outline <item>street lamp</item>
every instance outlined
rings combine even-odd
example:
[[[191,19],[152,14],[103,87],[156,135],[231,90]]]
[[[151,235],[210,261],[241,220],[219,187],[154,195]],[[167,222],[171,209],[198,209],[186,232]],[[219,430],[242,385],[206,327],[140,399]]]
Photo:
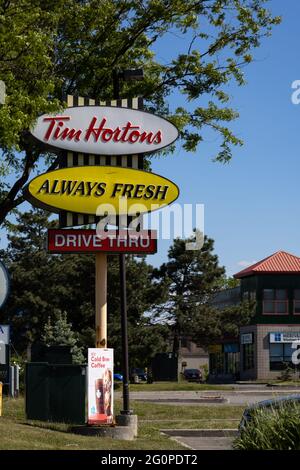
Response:
[[[119,254],[119,269],[120,285],[121,327],[122,343],[123,365],[123,409],[121,412],[122,415],[131,415],[132,411],[129,406],[129,369],[128,346],[127,312],[126,283],[126,263],[125,254]],[[114,99],[120,99],[120,80],[128,81],[139,80],[143,79],[143,69],[136,69],[132,70],[128,69],[129,70],[113,70],[113,89]]]
[[[120,80],[127,81],[138,81],[143,80],[144,77],[142,69],[134,69],[116,70],[117,69],[113,70],[113,89],[114,99],[118,99],[120,98],[119,93],[120,95]]]

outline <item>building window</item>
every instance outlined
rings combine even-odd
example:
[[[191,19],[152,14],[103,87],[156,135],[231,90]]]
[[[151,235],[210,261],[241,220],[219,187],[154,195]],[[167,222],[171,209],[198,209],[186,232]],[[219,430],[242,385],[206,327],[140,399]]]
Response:
[[[245,301],[249,301],[251,302],[256,300],[256,291],[244,291],[242,296],[242,300]]]
[[[181,346],[182,348],[186,348],[188,347],[188,343],[187,338],[183,337],[182,339],[181,337]]]
[[[243,369],[244,371],[255,368],[254,367],[254,344],[243,344]]]
[[[288,298],[286,289],[263,289],[263,314],[272,314],[283,315],[288,314]]]
[[[225,365],[225,357],[224,353],[220,352],[222,353],[215,353],[209,354],[209,370],[211,375],[223,374],[224,373]]]
[[[294,292],[294,314],[299,315],[300,315],[300,289],[295,289]]]
[[[294,367],[292,360],[292,355],[295,350],[291,347],[293,343],[281,343],[279,344],[270,344],[270,370],[284,370],[287,365]]]

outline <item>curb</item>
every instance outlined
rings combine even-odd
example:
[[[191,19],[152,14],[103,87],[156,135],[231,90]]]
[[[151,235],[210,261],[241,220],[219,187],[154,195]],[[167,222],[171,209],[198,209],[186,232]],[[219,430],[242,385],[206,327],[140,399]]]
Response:
[[[210,397],[200,398],[169,398],[169,400],[166,396],[166,398],[134,398],[133,401],[149,402],[156,403],[167,403],[165,404],[172,403],[228,403],[229,401],[228,399],[223,397],[217,398]]]
[[[165,434],[169,436],[186,437],[235,437],[239,434],[237,429],[161,429],[160,432]]]
[[[274,388],[279,389],[281,388],[290,390],[290,387],[292,386],[288,385],[272,384],[267,384],[267,387],[270,388]],[[295,385],[293,386],[294,388],[294,392],[295,390],[299,391],[300,389],[300,384],[299,386]]]

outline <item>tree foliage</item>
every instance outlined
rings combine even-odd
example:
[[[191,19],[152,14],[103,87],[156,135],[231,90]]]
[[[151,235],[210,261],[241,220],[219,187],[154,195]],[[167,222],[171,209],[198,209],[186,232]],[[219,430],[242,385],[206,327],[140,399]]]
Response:
[[[75,364],[83,364],[85,360],[83,353],[83,347],[78,347],[78,336],[72,329],[72,324],[68,322],[67,316],[67,312],[60,312],[57,317],[58,318],[53,319],[49,316],[46,324],[44,325],[42,337],[42,342],[49,346],[66,346],[70,347],[71,352],[74,365]]]
[[[159,318],[172,326],[174,339],[173,346],[173,351],[178,352],[180,338],[187,336],[204,346],[212,343],[227,335],[234,337],[238,336],[239,327],[248,324],[254,313],[252,304],[245,302],[222,309],[215,306],[213,302],[214,294],[222,289],[226,288],[233,283],[225,277],[225,268],[219,265],[218,257],[213,252],[214,244],[213,240],[205,236],[202,250],[188,251],[184,247],[188,240],[176,239],[169,250],[167,262],[154,272],[154,276],[168,285],[168,301],[157,308],[156,314]]]
[[[12,280],[11,293],[1,315],[4,322],[11,323],[14,346],[19,353],[24,353],[29,345],[40,338],[44,332],[44,324],[48,328],[48,319],[51,319],[47,337],[51,339],[53,334],[56,341],[60,341],[60,333],[70,329],[66,316],[78,338],[78,346],[93,347],[95,343],[95,262],[93,255],[50,255],[45,249],[46,229],[55,226],[55,222],[51,221],[47,213],[39,209],[35,209],[28,212],[17,214],[16,223],[10,223],[8,237],[9,243],[6,250],[1,250],[0,255],[10,271]],[[152,325],[151,311],[154,304],[161,302],[165,295],[165,287],[157,284],[152,278],[153,268],[142,259],[138,260],[128,255],[127,262],[127,293],[129,348],[132,366],[145,365],[156,352],[163,350],[166,346],[165,340],[168,335],[168,328],[160,325]],[[115,348],[116,364],[120,366],[121,347],[119,269],[117,256],[110,256],[108,266],[108,345]]]
[[[272,27],[280,21],[265,8],[266,0],[101,0],[0,0],[0,79],[6,83],[7,96],[5,104],[0,107],[0,148],[3,152],[0,170],[0,222],[5,221],[6,216],[23,201],[22,189],[45,151],[29,137],[29,129],[39,114],[60,109],[64,104],[62,96],[67,93],[103,99],[112,99],[112,75],[114,70],[143,67],[145,78],[141,82],[122,82],[121,94],[127,97],[139,95],[145,97],[147,109],[167,117],[179,127],[183,146],[188,150],[195,150],[204,137],[207,128],[213,129],[220,137],[220,149],[216,156],[217,161],[226,162],[231,158],[233,146],[242,144],[240,139],[234,136],[228,125],[238,114],[226,104],[229,98],[225,88],[233,79],[239,85],[244,84],[243,67],[251,61],[253,50],[259,46],[263,37],[270,34]],[[164,64],[155,52],[168,35],[179,35],[186,46],[185,52],[170,51],[170,58]],[[174,92],[183,94],[186,105],[169,110],[169,99]],[[47,158],[55,168],[55,156],[47,154]],[[10,172],[16,178],[13,183],[5,178]]]

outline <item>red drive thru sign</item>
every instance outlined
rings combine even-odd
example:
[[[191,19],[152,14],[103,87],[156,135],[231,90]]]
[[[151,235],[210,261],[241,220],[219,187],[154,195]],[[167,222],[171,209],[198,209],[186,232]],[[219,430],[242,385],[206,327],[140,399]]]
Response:
[[[49,229],[48,233],[47,248],[49,253],[95,253],[99,252],[110,253],[154,254],[157,250],[157,231],[151,230],[143,230],[139,232],[135,231],[115,230],[110,230],[101,232],[91,229]]]

